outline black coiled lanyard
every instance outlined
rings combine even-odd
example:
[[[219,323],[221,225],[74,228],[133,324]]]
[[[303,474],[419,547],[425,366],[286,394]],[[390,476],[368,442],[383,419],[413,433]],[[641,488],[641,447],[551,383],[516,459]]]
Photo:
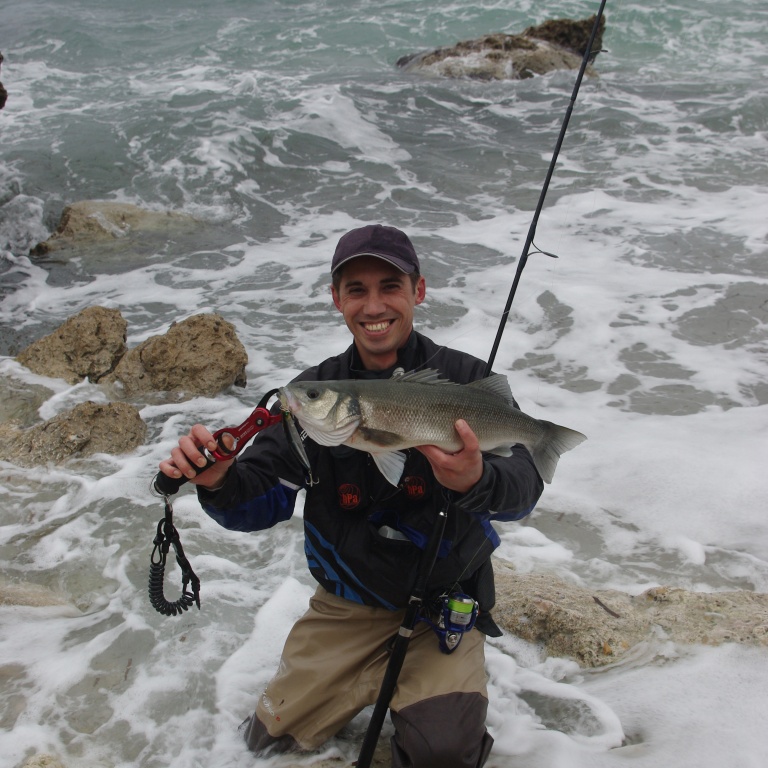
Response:
[[[153,541],[154,547],[151,557],[148,588],[150,601],[155,610],[166,616],[176,616],[187,610],[194,602],[200,610],[200,582],[184,553],[179,535],[173,524],[173,512],[169,497],[165,495],[165,515],[158,523],[156,536]],[[182,593],[180,598],[172,602],[166,599],[164,592],[164,574],[168,551],[173,546],[178,564],[182,571]]]

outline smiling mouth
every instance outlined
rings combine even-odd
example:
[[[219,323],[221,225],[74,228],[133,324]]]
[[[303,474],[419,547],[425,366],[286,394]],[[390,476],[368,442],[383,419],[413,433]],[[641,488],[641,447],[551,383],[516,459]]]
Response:
[[[385,331],[389,327],[393,321],[388,320],[375,323],[364,323],[362,324],[365,330],[372,333]]]

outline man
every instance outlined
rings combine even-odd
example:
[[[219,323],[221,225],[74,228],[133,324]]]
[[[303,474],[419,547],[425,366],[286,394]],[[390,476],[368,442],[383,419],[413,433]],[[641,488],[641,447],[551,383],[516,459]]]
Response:
[[[195,472],[206,463],[200,448],[216,449],[210,431],[198,424],[159,466],[170,477],[186,476],[196,484],[204,511],[226,528],[245,531],[262,530],[290,517],[298,490],[306,489],[304,513],[305,549],[309,569],[319,585],[306,613],[291,629],[279,666],[245,728],[245,738],[252,751],[317,748],[377,698],[392,639],[401,622],[422,552],[438,511],[450,502],[447,525],[428,589],[433,598],[456,590],[473,596],[481,605],[477,624],[450,655],[441,652],[435,635],[425,622],[416,625],[389,710],[396,730],[391,742],[393,768],[480,768],[487,758],[493,741],[485,727],[487,700],[483,634],[500,634],[489,613],[495,599],[490,554],[500,541],[489,521],[518,520],[531,512],[544,487],[526,449],[516,445],[510,458],[481,454],[476,436],[463,419],[455,425],[464,447],[451,455],[432,445],[409,451],[399,487],[387,483],[367,453],[343,446],[327,448],[306,439],[305,450],[319,483],[309,487],[279,425],[262,431],[238,460],[219,462],[197,476]],[[391,377],[396,370],[437,369],[448,379],[463,384],[483,377],[485,364],[475,357],[439,346],[413,329],[414,308],[424,301],[426,286],[413,245],[404,233],[390,226],[370,225],[346,233],[337,244],[332,263],[332,297],[353,337],[353,344],[342,354],[328,359],[297,377],[308,381]]]

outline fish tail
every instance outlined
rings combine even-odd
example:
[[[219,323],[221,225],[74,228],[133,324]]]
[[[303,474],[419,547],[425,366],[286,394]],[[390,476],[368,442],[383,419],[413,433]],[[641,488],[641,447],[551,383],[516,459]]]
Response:
[[[588,438],[582,433],[541,419],[539,423],[544,431],[542,436],[537,442],[532,452],[533,461],[543,480],[547,483],[551,483],[561,454],[576,447]]]

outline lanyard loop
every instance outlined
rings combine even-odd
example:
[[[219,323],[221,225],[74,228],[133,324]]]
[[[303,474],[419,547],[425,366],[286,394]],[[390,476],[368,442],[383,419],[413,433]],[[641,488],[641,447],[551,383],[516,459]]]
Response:
[[[173,524],[173,512],[169,497],[165,495],[165,515],[158,523],[156,536],[153,541],[154,547],[151,556],[148,588],[151,605],[161,614],[168,616],[180,615],[195,603],[200,610],[200,583],[183,551],[179,535]],[[167,555],[171,546],[173,546],[178,564],[182,571],[182,593],[180,598],[172,602],[167,600],[164,594],[164,575]]]

